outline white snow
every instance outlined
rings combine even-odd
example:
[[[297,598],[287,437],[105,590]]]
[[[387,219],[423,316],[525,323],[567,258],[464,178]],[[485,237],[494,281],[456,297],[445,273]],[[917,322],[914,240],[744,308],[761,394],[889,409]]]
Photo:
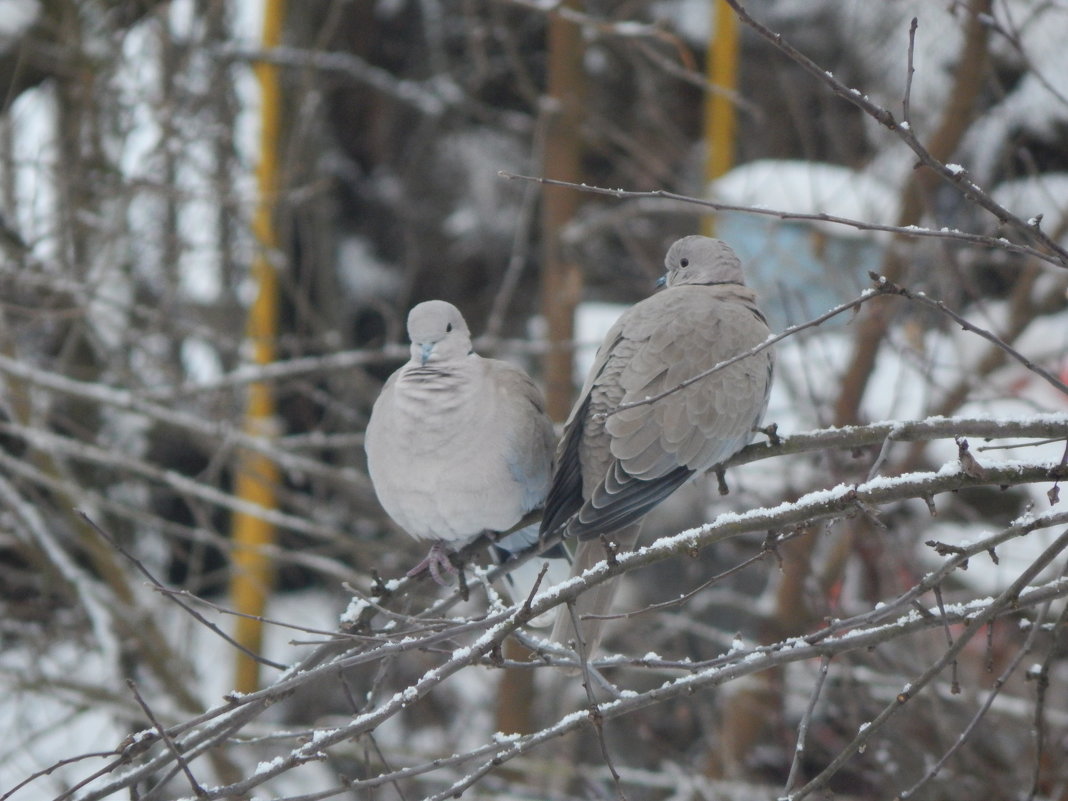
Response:
[[[1062,127],[1068,119],[1068,97],[1061,76],[1068,74],[1068,48],[1064,47],[1065,35],[1068,30],[1068,9],[1062,3],[1035,3],[1030,0],[1010,0],[997,4],[998,21],[1011,35],[992,37],[991,44],[1007,61],[1020,63],[1022,54],[1027,68],[1002,99],[970,127],[964,144],[976,158],[976,173],[984,176],[992,170],[1014,135],[1024,131],[1041,140],[1053,142],[1062,135]]]
[[[706,46],[712,34],[714,22],[711,12],[712,5],[704,0],[659,0],[651,5],[651,13],[654,21],[668,24],[692,46],[699,47]]]
[[[1064,228],[1064,224],[1068,219],[1068,172],[1050,172],[1003,182],[994,187],[990,192],[993,199],[1019,217],[1033,220],[1041,213],[1043,228],[1049,232],[1057,232]],[[1068,242],[1068,234],[1061,233],[1062,242]]]
[[[281,766],[285,761],[284,757],[278,756],[271,760],[264,762],[259,762],[256,766],[254,773],[259,774],[267,773]]]
[[[763,309],[774,330],[804,321],[829,308],[849,300],[870,287],[868,272],[880,269],[886,233],[819,219],[782,219],[777,216],[727,211],[716,213],[716,233],[736,250],[745,267],[749,283],[759,292]],[[891,225],[897,222],[899,197],[894,188],[867,174],[836,165],[801,161],[768,159],[742,164],[708,186],[707,198],[727,205],[769,209],[794,215],[828,215],[865,224]],[[827,328],[841,328],[849,318],[845,314],[823,325]]]
[[[12,44],[16,40],[31,26],[36,22],[41,12],[41,3],[37,0],[0,0],[0,53]]]
[[[870,175],[838,165],[807,161],[764,159],[742,164],[710,184],[708,190],[709,199],[732,205],[759,206],[796,214],[824,214],[885,225],[895,224],[898,214],[898,194],[893,187]],[[865,236],[865,234],[847,226],[821,222],[811,223],[839,236]]]
[[[194,382],[208,382],[222,375],[224,369],[218,352],[214,345],[196,336],[191,336],[183,339],[180,350],[183,366],[189,381]]]
[[[577,307],[575,317],[575,337],[577,344],[574,361],[574,376],[576,385],[581,387],[594,360],[596,351],[610,328],[624,311],[629,308],[629,304],[623,304],[600,302],[583,302]]]

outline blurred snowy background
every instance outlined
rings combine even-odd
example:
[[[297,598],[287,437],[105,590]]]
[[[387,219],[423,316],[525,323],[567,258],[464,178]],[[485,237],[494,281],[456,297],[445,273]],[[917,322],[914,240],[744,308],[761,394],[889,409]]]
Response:
[[[621,310],[651,292],[669,243],[710,225],[740,253],[775,330],[804,322],[871,287],[870,270],[941,301],[1000,340],[993,345],[929,307],[886,298],[783,340],[768,421],[783,435],[837,426],[944,416],[1005,422],[1004,436],[970,440],[981,464],[1061,462],[1068,428],[1068,396],[1009,355],[1006,345],[1068,384],[1068,261],[993,216],[958,186],[934,178],[902,140],[742,25],[729,170],[710,176],[707,100],[718,0],[593,1],[561,7],[541,0],[291,0],[282,15],[282,45],[263,52],[264,1],[244,0],[0,0],[0,801],[106,797],[130,763],[118,751],[125,738],[155,726],[125,681],[130,678],[163,726],[182,726],[236,687],[234,648],[147,583],[145,576],[230,609],[236,516],[268,521],[272,582],[265,616],[310,630],[266,626],[259,682],[268,686],[335,628],[355,590],[400,575],[422,555],[379,509],[365,473],[361,432],[383,379],[402,362],[406,310],[429,297],[455,302],[471,325],[480,353],[515,360],[548,386],[552,406],[566,409],[573,388],[553,383],[544,353],[563,353],[579,383],[598,341]],[[1051,0],[750,0],[744,7],[839,81],[904,119],[920,141],[1018,218],[1068,248],[1068,4]],[[642,708],[604,727],[618,785],[592,732],[530,752],[466,792],[473,798],[770,798],[817,777],[879,711],[947,650],[948,625],[835,657],[824,686],[814,657]],[[937,495],[935,518],[919,496],[814,523],[771,556],[671,607],[615,622],[606,649],[676,661],[676,666],[611,673],[621,689],[642,693],[683,672],[678,666],[802,635],[895,599],[945,562],[925,541],[961,547],[1052,507],[1047,481]],[[827,779],[839,797],[914,798],[1068,798],[1068,667],[1062,602],[1001,615],[910,705]],[[348,784],[481,747],[501,731],[535,731],[588,702],[580,683],[526,669],[518,689],[498,669],[474,665],[378,728],[252,786],[259,798],[371,797]],[[952,464],[959,451],[951,430],[917,440],[806,452],[731,468],[724,497],[713,475],[685,488],[648,519],[646,541],[712,520],[721,512],[792,502],[813,491]],[[306,684],[206,747],[190,767],[209,790],[261,775],[317,732],[378,706],[434,667],[440,655],[427,647]],[[636,192],[666,191],[749,210],[716,213],[692,204],[570,191],[567,223],[555,227],[542,186],[498,173],[557,176],[559,98],[550,98],[551,25],[580,30],[578,70],[552,90],[581,98],[578,122],[565,133],[581,183]],[[627,575],[620,605],[633,611],[676,598],[761,551],[762,531]],[[1041,526],[920,596],[923,608],[990,598],[1008,588],[1061,531]],[[255,365],[246,321],[258,292],[257,259],[278,277],[273,367]],[[263,95],[252,65],[262,58],[277,66],[281,97],[276,188],[263,195]],[[421,769],[384,783],[375,797],[431,798],[462,778],[465,768]],[[163,767],[120,790],[140,799],[195,795],[182,772]],[[250,450],[275,465],[267,504],[240,489]],[[272,393],[269,433],[251,423],[245,397],[253,384]],[[396,607],[416,612],[441,590],[422,585]],[[269,204],[273,246],[253,231],[258,203]],[[235,618],[186,598],[185,603],[227,631]],[[549,281],[550,261],[571,269],[566,295]],[[965,232],[977,239],[910,235],[910,227]],[[574,306],[574,330],[560,329],[550,310]],[[1020,436],[1012,426],[1040,421],[1054,433]],[[486,603],[482,594],[451,615],[478,615]],[[795,746],[801,721],[809,737],[803,759]],[[1041,577],[1055,583],[1064,555]]]

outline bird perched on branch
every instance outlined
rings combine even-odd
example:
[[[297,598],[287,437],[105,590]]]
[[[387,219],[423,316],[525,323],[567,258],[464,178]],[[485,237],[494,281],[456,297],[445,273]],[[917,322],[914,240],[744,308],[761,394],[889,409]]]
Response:
[[[429,556],[408,574],[413,575],[427,568],[440,584],[442,571],[454,572],[445,543],[463,544],[485,531],[507,532],[529,513],[542,507],[549,485],[555,436],[540,391],[525,373],[504,361],[483,358],[474,353],[468,327],[456,306],[437,299],[416,305],[408,314],[407,329],[411,341],[410,360],[389,377],[373,407],[364,439],[370,476],[379,501],[393,520],[414,538],[433,542]],[[497,544],[508,553],[519,553],[537,542],[537,523],[503,537]],[[533,559],[513,571],[519,601],[531,589],[543,560]],[[566,578],[568,568],[563,548],[551,552],[549,580]]]
[[[673,243],[665,258],[666,274],[658,283],[666,288],[628,309],[606,335],[564,428],[540,531],[543,540],[558,531],[579,539],[571,573],[576,576],[606,557],[601,536],[616,549],[633,548],[643,516],[692,477],[726,460],[749,442],[766,409],[774,367],[769,349],[704,375],[706,371],[763,343],[771,333],[750,289],[745,286],[740,261],[731,248],[719,239],[690,235]],[[603,615],[611,605],[615,582],[602,582],[576,599],[577,616]],[[589,652],[598,643],[603,620],[588,618],[580,625],[581,640]],[[570,615],[565,608],[557,618],[552,637],[561,642],[574,635]]]

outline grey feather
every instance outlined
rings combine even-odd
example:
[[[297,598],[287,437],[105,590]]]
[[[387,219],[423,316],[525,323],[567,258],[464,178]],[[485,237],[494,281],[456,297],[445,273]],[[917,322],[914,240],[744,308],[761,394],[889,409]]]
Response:
[[[584,541],[603,535],[613,537],[626,528],[628,541],[643,516],[694,475],[724,461],[749,442],[766,409],[773,368],[770,350],[755,354],[681,388],[680,384],[764,342],[770,333],[751,290],[745,287],[740,261],[728,245],[718,240],[693,235],[675,242],[666,255],[665,289],[628,309],[606,335],[566,425],[557,455],[557,465],[540,530],[543,538],[558,530]],[[599,591],[583,605],[585,614],[603,614],[609,591]],[[582,545],[573,570],[576,574],[591,557]],[[596,626],[584,638],[596,644]],[[643,401],[669,391],[667,395],[649,404]],[[567,630],[559,621],[556,630]]]
[[[555,437],[541,393],[526,374],[506,362],[483,358],[473,352],[469,330],[458,308],[438,300],[418,304],[408,315],[411,359],[388,379],[372,410],[365,441],[369,471],[378,499],[391,518],[415,539],[463,543],[485,531],[504,532],[543,505],[549,485]],[[503,546],[514,553],[528,543],[515,537]]]

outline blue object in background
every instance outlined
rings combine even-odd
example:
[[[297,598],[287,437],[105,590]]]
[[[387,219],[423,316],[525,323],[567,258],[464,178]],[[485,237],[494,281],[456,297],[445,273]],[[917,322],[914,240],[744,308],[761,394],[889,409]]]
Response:
[[[760,293],[760,304],[774,331],[809,320],[834,306],[854,298],[872,283],[868,271],[879,271],[882,261],[882,247],[871,239],[831,234],[806,222],[784,221],[776,218],[725,211],[716,215],[716,236],[731,244],[742,261],[748,283]],[[841,326],[848,323],[849,315],[843,315],[826,322],[826,326]]]
[[[868,272],[880,270],[887,235],[820,220],[785,220],[777,216],[742,212],[717,212],[715,235],[730,244],[741,258],[749,284],[761,294],[760,302],[774,331],[812,319],[832,307],[850,300],[872,284]],[[897,192],[875,178],[838,165],[786,160],[759,160],[741,165],[709,185],[709,198],[720,203],[799,214],[826,214],[866,223],[893,224],[897,216]],[[827,322],[827,326],[842,326],[848,323],[848,315]]]

